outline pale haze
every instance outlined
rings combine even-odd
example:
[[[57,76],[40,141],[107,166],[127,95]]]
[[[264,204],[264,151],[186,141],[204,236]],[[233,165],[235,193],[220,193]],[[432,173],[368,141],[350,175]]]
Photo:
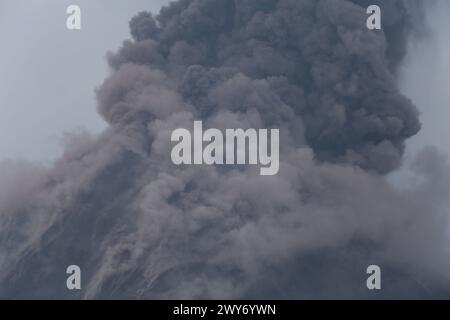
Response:
[[[0,5],[0,37],[2,41],[2,49],[0,53],[0,159],[18,159],[48,164],[60,155],[62,148],[62,141],[65,133],[84,131],[96,134],[106,126],[96,111],[95,90],[102,82],[108,71],[105,56],[106,52],[118,48],[123,40],[129,37],[128,22],[133,15],[142,10],[156,12],[169,0],[133,0],[129,1],[117,0],[102,1],[82,0],[75,1],[59,0],[1,0]],[[80,5],[82,13],[82,31],[70,31],[66,29],[66,8],[72,4]]]
[[[447,138],[450,133],[449,125],[450,113],[450,34],[448,28],[448,15],[450,11],[450,1],[440,0],[435,7],[430,9],[426,18],[428,28],[426,36],[418,40],[412,40],[409,47],[408,54],[404,64],[400,79],[400,84],[404,93],[413,100],[420,110],[421,121],[423,125],[420,133],[409,141],[409,152],[412,153],[425,145],[433,145],[437,147],[443,152],[450,156],[450,143]]]
[[[450,33],[448,29],[448,14],[450,10],[450,2],[445,0],[438,0],[435,5],[429,8],[425,17],[426,31],[417,37],[411,37],[407,54],[399,75],[399,85],[404,94],[410,98],[419,109],[422,126],[421,131],[415,136],[408,140],[403,167],[390,176],[392,181],[401,186],[409,186],[416,181],[416,176],[409,170],[418,152],[429,146],[435,147],[447,160],[450,156],[450,143],[448,139],[450,132],[449,124],[450,114]]]

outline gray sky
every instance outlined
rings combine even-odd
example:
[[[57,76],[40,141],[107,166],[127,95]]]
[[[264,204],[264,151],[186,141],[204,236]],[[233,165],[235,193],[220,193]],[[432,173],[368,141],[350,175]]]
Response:
[[[0,0],[0,37],[2,44],[0,55],[0,159],[6,158],[21,159],[44,163],[48,163],[61,152],[61,138],[64,132],[72,132],[85,129],[91,132],[99,132],[105,125],[95,111],[94,89],[100,84],[106,75],[107,69],[104,56],[107,50],[115,50],[128,36],[128,21],[137,12],[143,10],[156,11],[169,0],[20,0]],[[67,17],[66,9],[69,4],[78,4],[82,10],[82,31],[68,31],[65,26]]]
[[[448,26],[448,14],[450,10],[450,2],[446,0],[440,0],[437,6],[430,11],[427,17],[427,23],[431,32],[427,38],[419,42],[415,41],[411,42],[408,56],[403,67],[403,71],[400,78],[401,86],[404,93],[414,101],[420,110],[423,127],[420,133],[409,142],[409,153],[413,153],[425,145],[435,145],[450,157],[450,140],[447,138],[450,134],[449,122],[450,118],[450,34]]]
[[[428,12],[426,22],[430,33],[419,40],[410,40],[409,51],[399,78],[401,89],[405,95],[412,99],[419,109],[422,128],[419,134],[408,141],[405,156],[405,164],[402,169],[392,175],[392,181],[404,186],[409,186],[416,181],[416,177],[410,170],[410,166],[419,151],[427,146],[433,145],[450,160],[450,128],[449,124],[450,118],[450,36],[448,25],[448,14],[450,10],[450,0],[439,0],[437,5]]]

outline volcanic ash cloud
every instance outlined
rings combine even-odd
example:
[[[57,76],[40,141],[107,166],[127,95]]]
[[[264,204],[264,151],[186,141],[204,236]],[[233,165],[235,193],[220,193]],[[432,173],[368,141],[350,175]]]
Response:
[[[400,167],[405,140],[419,132],[420,124],[415,106],[398,91],[394,76],[406,51],[406,43],[415,17],[420,17],[425,5],[418,1],[373,1],[382,7],[384,32],[366,30],[366,0],[179,0],[162,9],[157,17],[143,11],[130,20],[131,40],[126,40],[118,51],[107,56],[112,72],[97,92],[99,113],[110,125],[100,137],[75,136],[63,156],[49,172],[34,172],[26,187],[10,189],[10,182],[0,188],[0,255],[0,295],[4,297],[143,298],[318,298],[371,297],[365,286],[367,265],[377,264],[383,267],[383,297],[415,297],[444,296],[450,289],[444,270],[450,266],[445,246],[447,242],[446,191],[450,185],[449,171],[434,149],[425,150],[416,160],[416,170],[423,182],[415,188],[400,192],[389,185],[384,175]],[[206,128],[280,128],[280,169],[277,176],[261,176],[252,167],[174,166],[170,160],[170,134],[176,128],[191,128],[194,120],[202,120]],[[74,263],[82,268],[82,290],[74,293],[65,289],[66,267]]]

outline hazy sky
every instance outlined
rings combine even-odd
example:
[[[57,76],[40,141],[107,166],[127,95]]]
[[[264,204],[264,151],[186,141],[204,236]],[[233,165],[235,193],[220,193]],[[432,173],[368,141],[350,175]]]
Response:
[[[450,127],[449,123],[450,119],[450,34],[448,30],[448,14],[450,10],[450,0],[439,0],[435,6],[429,10],[426,19],[428,33],[420,39],[410,39],[409,50],[400,74],[399,81],[402,92],[415,102],[420,112],[420,119],[423,127],[419,133],[407,142],[407,148],[404,157],[404,165],[401,170],[391,175],[392,181],[401,186],[411,186],[416,180],[415,175],[410,171],[410,167],[419,151],[428,146],[435,146],[450,161]]]
[[[61,152],[60,144],[63,133],[85,129],[91,132],[98,132],[105,126],[95,110],[94,90],[102,81],[108,72],[104,58],[106,51],[116,49],[124,39],[129,37],[128,28],[128,21],[137,11],[148,10],[155,12],[169,0],[22,0],[0,0],[0,38],[2,42],[0,56],[0,160],[6,158],[16,158],[47,163]],[[71,4],[78,4],[82,10],[82,31],[70,31],[66,29],[66,8]]]
[[[420,133],[409,142],[409,153],[414,153],[417,149],[430,144],[437,146],[450,156],[450,142],[448,138],[450,131],[449,121],[450,117],[450,34],[448,28],[448,15],[450,11],[450,0],[440,0],[437,6],[430,10],[427,16],[427,22],[430,33],[420,41],[414,41],[410,43],[409,53],[405,62],[400,79],[400,84],[404,93],[414,101],[420,110],[423,127]]]

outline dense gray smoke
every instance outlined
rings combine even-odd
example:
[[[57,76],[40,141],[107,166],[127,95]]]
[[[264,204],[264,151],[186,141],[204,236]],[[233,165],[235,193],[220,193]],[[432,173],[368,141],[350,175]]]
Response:
[[[408,36],[418,27],[425,9],[422,1],[308,0],[179,0],[162,9],[157,17],[142,11],[129,22],[132,38],[108,58],[112,72],[97,92],[99,113],[110,125],[101,137],[73,136],[65,154],[50,171],[33,168],[22,169],[15,164],[4,164],[3,168],[14,169],[19,177],[0,177],[0,297],[129,298],[253,298],[450,297],[448,241],[446,191],[450,186],[450,172],[436,150],[426,149],[416,159],[415,168],[422,181],[416,188],[401,192],[390,186],[383,176],[400,166],[405,140],[420,131],[418,113],[410,101],[399,93],[394,75],[405,54]],[[191,128],[193,120],[202,120],[207,128],[280,128],[280,173],[271,177],[259,176],[253,167],[174,166],[170,160],[170,132],[179,127]],[[366,268],[373,263],[383,267],[383,291],[373,294],[366,289]],[[66,266],[77,263],[83,271],[83,290],[74,293],[65,289]],[[366,29],[366,6],[377,3],[382,7],[384,32]]]
[[[420,127],[415,109],[407,99],[397,93],[389,67],[397,64],[404,51],[406,39],[406,28],[410,27],[408,11],[401,1],[387,1],[383,11],[387,13],[385,22],[389,43],[385,42],[384,34],[364,29],[367,16],[364,9],[348,1],[242,1],[215,0],[194,2],[182,1],[163,10],[156,20],[147,13],[138,14],[130,23],[132,34],[136,42],[126,42],[119,53],[110,57],[111,63],[121,75],[121,67],[127,63],[150,66],[160,70],[174,80],[184,101],[195,107],[195,117],[206,118],[225,110],[242,113],[255,108],[265,125],[285,126],[296,147],[304,144],[305,138],[319,159],[353,164],[385,174],[399,165],[405,139],[417,133]],[[111,82],[115,87],[117,79],[112,78],[100,94],[100,112],[110,124],[122,121],[120,114],[130,107],[123,106],[121,97],[110,98]],[[261,101],[248,100],[258,94],[263,96]]]

